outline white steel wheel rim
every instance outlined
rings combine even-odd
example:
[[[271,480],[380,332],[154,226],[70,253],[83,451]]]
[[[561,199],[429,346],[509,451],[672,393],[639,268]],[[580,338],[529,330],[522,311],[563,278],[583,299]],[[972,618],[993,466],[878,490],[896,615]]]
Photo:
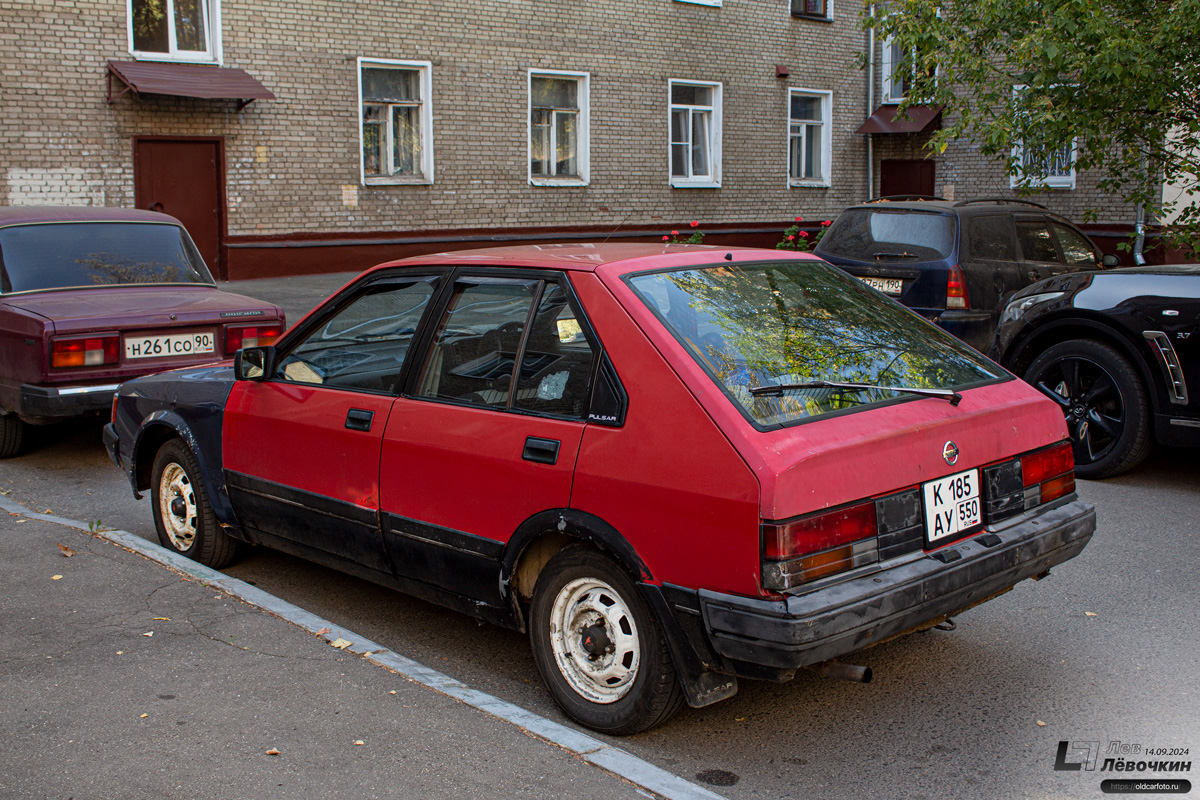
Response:
[[[600,704],[611,704],[626,696],[633,686],[640,664],[640,646],[637,628],[631,611],[621,596],[605,582],[592,578],[581,578],[570,581],[557,594],[551,611],[550,628],[552,650],[560,673],[575,692],[589,701]]]
[[[162,473],[159,486],[159,515],[171,545],[179,551],[186,551],[192,547],[196,539],[198,516],[194,488],[185,470],[178,463],[169,463]]]

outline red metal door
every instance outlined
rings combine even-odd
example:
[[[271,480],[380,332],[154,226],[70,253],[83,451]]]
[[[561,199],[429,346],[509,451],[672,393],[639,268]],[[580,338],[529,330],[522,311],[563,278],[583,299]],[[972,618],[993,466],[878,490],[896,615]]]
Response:
[[[880,195],[884,197],[910,195],[933,196],[935,192],[935,162],[926,160],[883,159],[880,164]]]
[[[135,204],[141,209],[162,211],[179,219],[190,234],[214,277],[225,278],[225,266],[221,259],[221,248],[223,233],[223,176],[220,139],[156,139],[137,137],[134,142]]]

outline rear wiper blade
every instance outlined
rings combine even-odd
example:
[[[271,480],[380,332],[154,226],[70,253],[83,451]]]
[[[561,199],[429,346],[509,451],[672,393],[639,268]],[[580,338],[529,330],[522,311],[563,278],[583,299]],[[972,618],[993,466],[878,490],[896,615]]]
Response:
[[[818,388],[841,389],[853,391],[879,390],[913,394],[922,396],[946,399],[954,406],[958,405],[962,398],[961,394],[952,390],[931,388],[886,386],[866,383],[838,382],[822,380],[804,382],[763,385],[750,388],[749,392],[754,396],[773,395],[782,395],[784,392]]]
[[[901,259],[907,258],[910,259],[916,259],[918,258],[917,254],[905,252],[896,253],[892,252],[878,252],[871,255],[877,260],[886,258]]]

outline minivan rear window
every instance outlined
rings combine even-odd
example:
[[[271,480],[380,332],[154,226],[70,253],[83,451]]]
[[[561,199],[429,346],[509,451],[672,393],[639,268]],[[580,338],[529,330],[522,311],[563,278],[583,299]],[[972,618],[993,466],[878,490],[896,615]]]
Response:
[[[124,222],[73,222],[18,225],[0,229],[0,291],[7,293],[48,289],[140,284],[212,284],[213,280],[190,238],[181,227],[172,224]]]
[[[914,396],[885,387],[956,390],[1004,379],[1004,370],[948,334],[824,262],[815,260],[719,265],[638,274],[625,278],[634,291],[748,420],[762,430]],[[802,388],[770,393],[770,387],[810,383],[816,381],[875,384],[873,389]]]
[[[839,216],[818,245],[818,253],[861,261],[935,261],[950,257],[953,252],[956,232],[956,219],[952,215],[911,210],[849,209]]]

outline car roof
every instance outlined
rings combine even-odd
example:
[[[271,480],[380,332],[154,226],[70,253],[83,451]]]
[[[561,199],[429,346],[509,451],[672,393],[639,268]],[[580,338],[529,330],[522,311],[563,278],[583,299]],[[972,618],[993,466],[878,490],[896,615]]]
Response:
[[[629,270],[678,267],[688,264],[713,263],[724,261],[754,261],[790,259],[799,257],[815,258],[810,255],[793,252],[742,247],[723,247],[661,243],[606,243],[602,242],[513,246],[453,251],[408,258],[381,264],[371,271],[393,267],[423,265],[519,268],[523,267],[592,272],[606,265],[620,263]]]
[[[62,222],[148,222],[181,225],[176,218],[162,213],[142,210],[123,208],[71,206],[0,206],[0,227],[24,224],[32,224]]]
[[[997,210],[1060,216],[1041,204],[1016,198],[984,198],[953,201],[941,198],[921,199],[899,199],[877,198],[849,207],[856,210],[885,208],[890,209],[933,212],[962,215],[982,212],[993,213]]]

